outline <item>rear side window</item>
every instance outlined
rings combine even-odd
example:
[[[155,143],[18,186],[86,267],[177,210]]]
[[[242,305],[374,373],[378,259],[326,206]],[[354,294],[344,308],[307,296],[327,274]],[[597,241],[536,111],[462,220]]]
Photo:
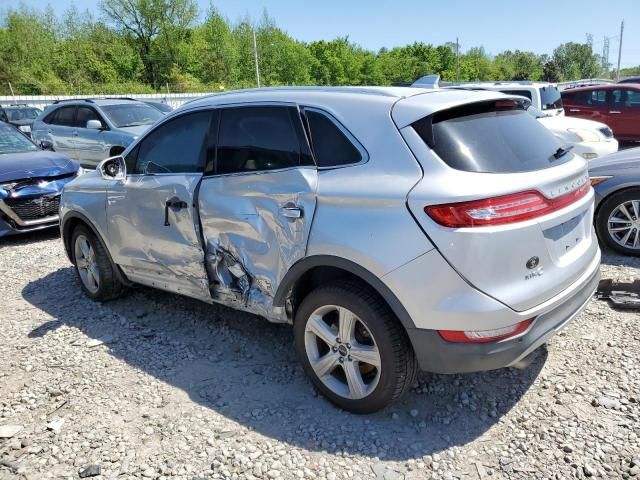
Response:
[[[304,136],[299,114],[296,108],[281,106],[253,106],[221,109],[215,172],[219,174],[273,170],[312,164],[308,147],[303,142]]]
[[[610,90],[610,103],[613,107],[620,108],[636,108],[640,107],[640,91],[637,91],[629,89],[617,89],[613,90]]]
[[[75,106],[69,106],[67,107],[62,107],[53,112],[51,116],[50,114],[47,118],[51,120],[47,123],[63,126],[74,126],[74,116],[76,108]]]
[[[209,135],[210,123],[212,115],[211,111],[206,111],[182,115],[161,125],[149,134],[134,151],[137,155],[135,173],[148,174],[171,173],[194,173],[203,172],[208,153],[213,155],[213,150],[207,148]],[[127,159],[129,164],[136,155],[133,155],[131,159]]]
[[[570,152],[555,159],[555,154],[561,146],[554,136],[538,121],[521,108],[504,106],[512,102],[492,102],[477,103],[439,112],[432,116],[426,117],[413,124],[415,130],[446,164],[455,169],[469,172],[494,173],[509,173],[526,172],[544,169],[569,161],[573,157]]]
[[[541,98],[541,110],[554,109],[562,109],[563,105],[561,95],[557,87],[553,86],[546,87],[541,87],[539,90]]]
[[[340,166],[358,163],[364,158],[359,150],[333,120],[324,114],[307,108],[305,112],[309,125],[312,145],[316,161],[318,167],[329,167]]]

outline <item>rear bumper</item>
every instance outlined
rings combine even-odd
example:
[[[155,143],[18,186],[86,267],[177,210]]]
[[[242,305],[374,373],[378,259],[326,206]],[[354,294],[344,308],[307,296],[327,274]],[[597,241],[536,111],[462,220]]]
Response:
[[[599,267],[572,292],[571,296],[553,309],[538,316],[526,331],[516,338],[483,344],[449,343],[440,337],[436,330],[416,329],[408,329],[408,333],[421,369],[427,371],[446,374],[476,372],[496,369],[514,365],[538,348],[556,333],[562,329],[584,309],[597,288],[600,277]]]

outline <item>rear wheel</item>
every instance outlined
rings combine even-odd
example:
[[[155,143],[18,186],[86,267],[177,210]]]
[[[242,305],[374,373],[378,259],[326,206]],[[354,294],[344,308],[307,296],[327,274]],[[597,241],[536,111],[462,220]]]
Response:
[[[74,229],[71,241],[74,266],[82,289],[87,296],[97,301],[104,301],[116,298],[121,295],[122,285],[116,275],[112,264],[101,241],[86,226],[79,226]]]
[[[294,328],[296,349],[305,370],[318,390],[337,406],[355,413],[370,413],[381,409],[402,396],[414,382],[417,370],[417,363],[410,344],[403,328],[385,303],[367,287],[358,283],[344,281],[318,288],[307,295],[297,310]]]
[[[640,256],[640,188],[634,188],[613,194],[604,200],[597,213],[596,224],[599,237],[606,245],[620,253],[628,255]]]

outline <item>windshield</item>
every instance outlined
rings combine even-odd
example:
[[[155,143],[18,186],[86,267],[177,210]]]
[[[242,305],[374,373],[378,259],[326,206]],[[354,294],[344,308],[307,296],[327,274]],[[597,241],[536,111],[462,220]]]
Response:
[[[10,122],[24,120],[32,120],[36,119],[41,112],[38,108],[5,108],[5,110],[7,117]]]
[[[0,124],[0,155],[5,154],[29,152],[38,150],[38,147],[13,127],[5,124]]]
[[[558,109],[562,109],[563,105],[560,93],[556,86],[540,87],[541,105],[542,110]]]
[[[122,104],[101,106],[101,109],[115,127],[119,128],[124,127],[130,127],[144,125],[150,125],[154,123],[159,119],[163,117],[162,113],[156,109],[145,104],[139,103],[133,103],[131,104]]]

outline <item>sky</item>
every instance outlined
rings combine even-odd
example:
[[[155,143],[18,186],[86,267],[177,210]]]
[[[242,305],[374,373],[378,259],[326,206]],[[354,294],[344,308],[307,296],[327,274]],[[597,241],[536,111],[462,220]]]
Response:
[[[258,20],[265,8],[278,26],[295,38],[304,41],[327,40],[340,36],[348,36],[350,40],[370,50],[404,45],[419,41],[436,45],[459,39],[463,51],[473,46],[483,46],[490,55],[517,49],[550,54],[557,45],[567,42],[585,42],[587,32],[593,35],[594,51],[602,53],[604,36],[611,37],[609,61],[616,67],[621,20],[625,19],[621,68],[640,65],[640,0],[540,0],[517,3],[503,0],[406,0],[399,2],[376,0],[318,0],[314,1],[294,0],[216,0],[212,3],[226,17],[234,22],[247,14]],[[17,7],[21,4],[42,9],[49,3],[58,11],[62,12],[72,5],[99,15],[99,0],[1,0],[2,7]],[[208,8],[210,0],[197,0],[203,15]]]

